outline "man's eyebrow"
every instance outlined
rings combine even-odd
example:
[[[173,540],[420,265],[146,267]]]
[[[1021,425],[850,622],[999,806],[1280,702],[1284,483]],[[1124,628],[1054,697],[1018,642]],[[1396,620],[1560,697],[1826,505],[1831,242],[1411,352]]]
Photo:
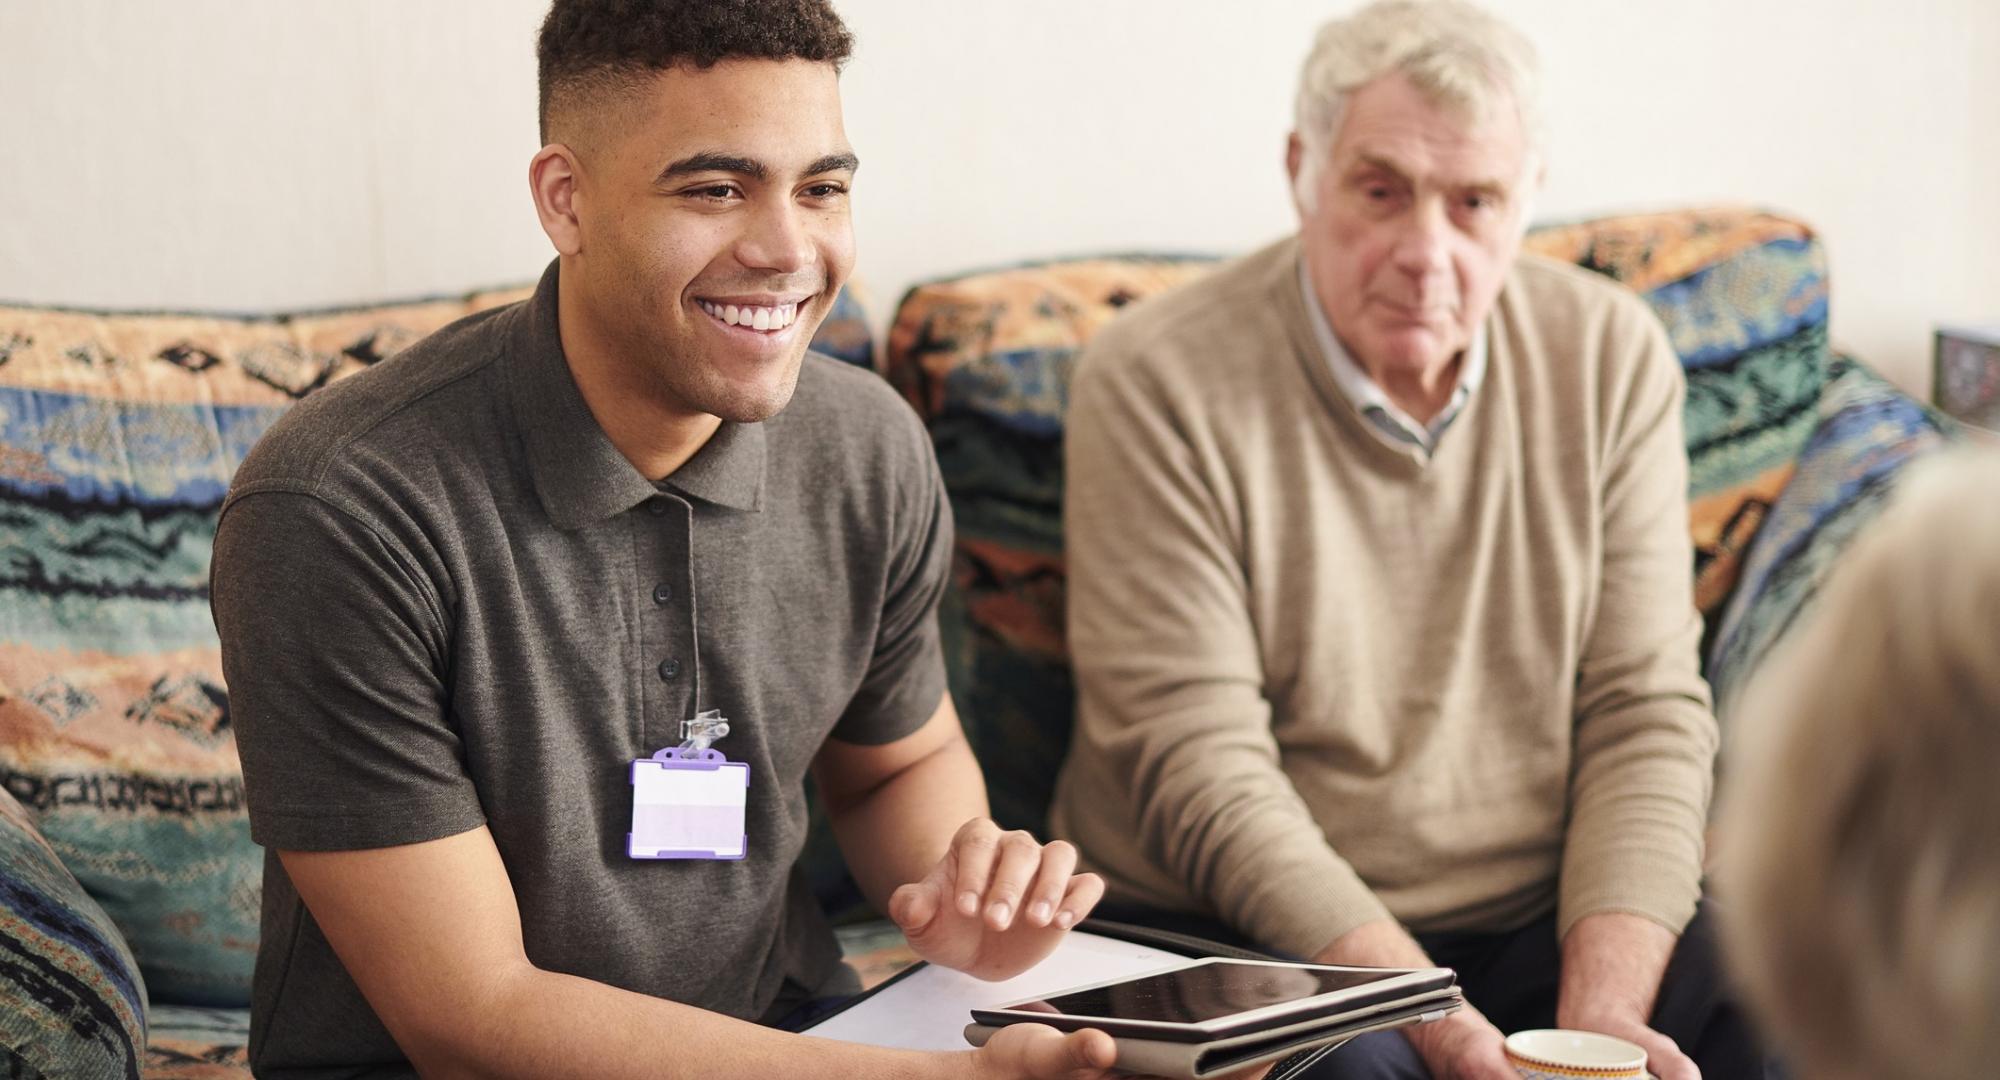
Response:
[[[766,179],[768,171],[762,163],[746,157],[716,152],[702,152],[676,161],[666,167],[659,175],[656,182],[663,182],[673,178],[692,174],[716,172],[739,175],[760,181]]]
[[[1376,154],[1362,153],[1357,157],[1356,166],[1359,169],[1387,172],[1399,180],[1408,181],[1408,172],[1397,163],[1385,157]]]
[[[859,162],[857,156],[850,152],[825,155],[813,162],[805,171],[803,175],[812,176],[832,172],[847,171],[851,172],[858,169]]]

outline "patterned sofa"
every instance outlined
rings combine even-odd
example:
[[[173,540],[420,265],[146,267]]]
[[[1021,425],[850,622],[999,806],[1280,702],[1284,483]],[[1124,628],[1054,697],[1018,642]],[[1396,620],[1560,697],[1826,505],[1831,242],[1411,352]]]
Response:
[[[218,502],[241,455],[282,410],[316,387],[370,365],[458,315],[520,296],[516,291],[369,309],[262,318],[87,313],[0,307],[0,790],[0,1071],[19,1077],[119,1076],[187,1080],[244,1076],[248,978],[256,940],[261,855],[250,841],[205,587]],[[1704,658],[1726,712],[1747,674],[1800,611],[1847,540],[1873,516],[1902,465],[1944,441],[1938,419],[1827,345],[1824,252],[1806,226],[1770,214],[1731,209],[1609,219],[1536,231],[1532,246],[1623,279],[1657,307],[1687,365],[1695,575],[1709,629]],[[1078,348],[1123,305],[1208,271],[1212,259],[1135,256],[1082,259],[959,277],[914,288],[901,305],[880,363],[930,425],[959,523],[956,582],[943,615],[954,690],[1004,824],[1040,829],[1055,764],[1067,745],[1071,689],[1063,640],[1060,441],[1068,376]],[[900,962],[894,933],[861,926],[844,931],[849,956],[878,978]],[[867,326],[851,301],[816,341],[851,362],[871,361]],[[852,906],[823,828],[807,856],[829,905]]]

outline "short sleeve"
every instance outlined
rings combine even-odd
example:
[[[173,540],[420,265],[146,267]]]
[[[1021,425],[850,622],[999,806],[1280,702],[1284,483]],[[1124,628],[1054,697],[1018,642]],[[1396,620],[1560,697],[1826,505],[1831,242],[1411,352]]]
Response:
[[[242,763],[253,840],[270,849],[337,850],[402,845],[461,833],[485,822],[448,709],[444,681],[449,636],[436,597],[408,557],[367,522],[321,498],[293,490],[264,490],[232,496],[219,523],[211,572],[211,600]]]
[[[913,478],[896,492],[892,503],[896,508],[888,534],[883,607],[870,667],[831,735],[841,741],[867,745],[888,743],[916,731],[935,713],[945,693],[946,681],[937,617],[938,605],[950,576],[954,522],[933,452],[920,424],[911,415],[909,427],[914,433],[913,466],[893,471]]]

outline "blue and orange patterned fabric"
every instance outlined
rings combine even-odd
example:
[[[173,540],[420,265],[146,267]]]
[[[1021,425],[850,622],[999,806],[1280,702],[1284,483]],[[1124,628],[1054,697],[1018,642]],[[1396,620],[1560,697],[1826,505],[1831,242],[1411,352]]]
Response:
[[[1829,382],[1815,410],[1817,423],[1790,480],[1769,511],[1744,561],[1740,585],[1717,619],[1709,677],[1724,716],[1739,697],[1763,659],[1805,611],[1856,534],[1879,514],[1907,465],[1915,458],[1940,450],[1960,435],[1947,418],[1916,402],[1849,357],[1835,357]]]
[[[146,1000],[137,967],[115,926],[66,868],[19,803],[0,790],[0,1004],[0,1073],[10,1077],[139,1077],[146,1046]]]
[[[904,298],[888,336],[884,369],[930,426],[959,527],[953,584],[943,615],[954,694],[991,786],[1001,824],[1041,831],[1056,764],[1067,748],[1073,693],[1064,638],[1065,577],[1061,530],[1061,431],[1069,376],[1080,348],[1120,307],[1206,273],[1213,259],[1109,256],[976,273],[916,287]],[[1758,606],[1775,574],[1737,587],[1762,526],[1799,467],[1800,453],[1825,419],[1821,401],[1837,370],[1827,347],[1827,273],[1822,245],[1803,223],[1754,209],[1722,208],[1617,217],[1536,229],[1525,247],[1614,277],[1643,296],[1658,313],[1684,366],[1696,599],[1709,625],[1703,660],[1711,678],[1755,666],[1770,636],[1744,631],[1722,637],[1725,604],[1745,627],[1786,625],[1809,592]],[[1825,436],[1840,443],[1901,434],[1879,428]],[[1838,549],[1830,532],[1809,561],[1820,566]]]
[[[1065,578],[1061,529],[1062,467],[1060,445],[1069,384],[1078,349],[1127,304],[1206,274],[1217,262],[1210,257],[1128,255],[1035,264],[920,285],[906,294],[885,346],[886,374],[927,421],[953,508],[957,544],[952,583],[940,615],[951,686],[975,752],[986,772],[995,818],[1006,828],[1030,828],[1040,834],[1056,766],[1067,750],[1073,693],[1064,628]]]
[[[98,313],[0,306],[0,590],[0,788],[17,800],[73,874],[112,918],[156,1002],[225,1007],[246,1005],[258,934],[262,853],[250,842],[238,759],[208,602],[208,569],[218,507],[241,457],[281,413],[316,388],[370,366],[457,317],[528,295],[521,287],[454,298],[342,311],[263,317]],[[872,337],[856,300],[843,292],[813,344],[851,363],[872,364]],[[231,1046],[204,1046],[186,1032],[158,1053],[189,1079],[230,1061]]]

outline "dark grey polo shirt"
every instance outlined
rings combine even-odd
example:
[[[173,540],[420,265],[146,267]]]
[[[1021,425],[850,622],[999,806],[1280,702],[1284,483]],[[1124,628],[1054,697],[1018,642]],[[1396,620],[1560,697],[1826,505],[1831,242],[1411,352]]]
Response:
[[[616,451],[581,399],[559,346],[553,265],[530,301],[460,321],[371,370],[315,393],[276,424],[243,464],[225,504],[214,549],[212,591],[255,840],[269,849],[332,850],[410,844],[489,826],[519,901],[528,958],[541,967],[754,1020],[784,992],[819,986],[839,969],[838,948],[793,866],[808,829],[803,777],[825,738],[875,745],[909,734],[935,712],[945,688],[934,611],[949,568],[950,515],[926,436],[913,412],[874,374],[808,355],[789,408],[762,424],[725,424],[697,456],[656,486]],[[262,944],[255,973],[251,1059],[265,1076],[402,1075],[408,1065],[339,962],[274,855],[266,858]],[[719,708],[734,728],[717,748],[751,766],[744,861],[632,861],[624,851],[631,818],[630,761],[679,742],[682,719]]]

